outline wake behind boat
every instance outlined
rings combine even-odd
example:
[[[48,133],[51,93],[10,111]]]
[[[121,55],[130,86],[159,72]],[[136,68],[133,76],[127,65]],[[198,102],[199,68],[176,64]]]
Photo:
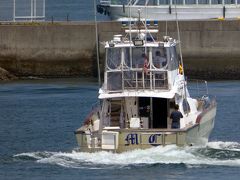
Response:
[[[131,12],[131,17],[138,19],[138,10],[140,9],[143,17],[149,20],[169,20],[167,21],[175,20],[175,14],[177,11],[179,20],[189,20],[224,19],[240,19],[240,0],[175,0],[115,0],[100,0],[99,4],[97,5],[97,9],[100,14],[104,14],[109,16],[112,20],[116,20],[130,17],[130,10]]]
[[[129,24],[123,27],[126,34],[122,35],[115,35],[112,40],[105,43],[105,63],[104,82],[102,86],[99,90],[99,102],[95,105],[82,126],[75,131],[78,143],[80,147],[80,151],[92,152],[106,150],[106,151],[121,152],[136,149],[144,149],[156,146],[163,146],[172,144],[180,146],[202,145],[207,143],[210,134],[214,126],[214,122],[216,114],[216,102],[214,98],[210,99],[208,93],[196,99],[192,98],[188,90],[184,72],[182,58],[178,58],[176,47],[179,42],[168,36],[166,36],[159,40],[157,26],[156,22],[147,27],[146,22],[141,22],[139,17],[139,21]],[[181,122],[176,122],[176,115]]]

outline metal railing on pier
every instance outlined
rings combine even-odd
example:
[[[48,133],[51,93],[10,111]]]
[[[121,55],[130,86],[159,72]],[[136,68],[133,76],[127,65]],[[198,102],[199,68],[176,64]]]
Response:
[[[240,5],[240,0],[176,0],[176,4],[179,5],[190,5],[188,6],[197,5]],[[148,1],[147,3],[143,1],[140,1],[136,0],[131,2],[133,3],[131,4],[136,5],[145,5],[150,6],[167,5],[175,5],[175,0],[164,0]],[[124,4],[126,5],[130,2],[126,0],[100,0],[100,4],[105,5],[112,5],[116,4],[120,5]]]

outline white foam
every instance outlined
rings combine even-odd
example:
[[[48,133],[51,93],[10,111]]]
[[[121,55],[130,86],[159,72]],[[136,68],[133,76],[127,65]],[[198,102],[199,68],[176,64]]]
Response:
[[[31,152],[29,153],[23,153],[12,156],[15,157],[28,157],[33,158],[39,160],[43,158],[40,156],[41,152]]]
[[[136,150],[129,152],[125,152],[120,154],[116,154],[108,152],[87,153],[79,152],[74,151],[69,153],[57,152],[47,152],[41,153],[40,157],[39,152],[33,153],[22,153],[15,156],[25,156],[34,157],[38,163],[54,164],[66,167],[75,168],[104,168],[107,166],[100,166],[102,165],[121,166],[125,167],[131,165],[157,164],[185,164],[189,167],[201,165],[209,165],[232,166],[240,166],[240,156],[238,157],[226,159],[218,158],[214,157],[214,158],[206,156],[202,154],[198,154],[199,148],[193,147],[187,147],[183,148],[172,145],[170,146],[160,147],[155,147],[150,149],[142,150]],[[239,146],[239,143],[229,142],[211,142],[213,143],[208,143],[208,147],[219,148],[219,149],[227,147],[234,144]],[[47,154],[44,156],[43,154]]]
[[[215,142],[209,142],[207,145],[207,147],[220,150],[225,150],[236,151],[240,151],[240,144],[236,142],[229,142],[217,141]]]

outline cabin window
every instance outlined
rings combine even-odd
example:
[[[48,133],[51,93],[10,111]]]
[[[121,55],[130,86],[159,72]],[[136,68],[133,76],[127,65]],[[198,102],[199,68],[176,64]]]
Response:
[[[107,89],[111,91],[115,91],[122,90],[122,73],[120,72],[107,72]]]
[[[168,52],[167,52],[169,56],[169,59],[168,62],[169,60],[168,67],[169,65],[168,69],[170,70],[174,70],[178,68],[178,57],[177,55],[176,48],[175,46],[173,47],[168,48]]]
[[[152,48],[152,61],[154,68],[156,68],[160,69],[161,68],[165,68],[167,64],[167,60],[166,49],[163,47],[158,48],[160,47],[156,48]]]
[[[143,47],[139,47],[141,48],[132,48],[132,67],[135,68],[142,68],[144,67],[144,63],[147,57],[147,62],[148,60],[148,56],[145,52],[145,48]]]
[[[132,68],[130,67],[135,68],[142,68],[144,67],[144,63],[146,63],[146,59],[148,63],[149,61],[149,48],[147,48],[147,53],[144,52],[146,52],[146,48],[144,47],[133,47],[132,50],[132,61],[131,63],[130,54],[130,48],[124,48],[123,51],[124,59],[123,66],[125,67]]]
[[[107,51],[107,68],[110,69],[116,69],[120,67],[121,61],[121,48],[108,48]]]
[[[131,67],[130,58],[130,49],[131,48],[127,47],[123,49],[124,57],[124,61],[123,65],[129,67]]]

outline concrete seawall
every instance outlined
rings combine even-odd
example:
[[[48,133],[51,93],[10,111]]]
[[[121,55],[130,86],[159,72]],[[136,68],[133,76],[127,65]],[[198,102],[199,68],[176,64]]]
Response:
[[[4,68],[10,72],[18,76],[62,77],[85,76],[92,76],[96,75],[95,30],[94,23],[85,23],[51,24],[43,23],[41,24],[22,24],[0,25],[0,67]],[[188,21],[184,22],[180,22],[182,48],[185,65],[186,74],[191,77],[205,78],[210,79],[240,79],[240,21],[197,21],[193,22]],[[118,34],[122,32],[121,23],[115,22],[101,22],[99,25],[99,41],[111,40],[113,34]],[[176,27],[176,22],[167,23],[168,35],[177,38]],[[159,22],[160,37],[166,34],[166,22]],[[100,49],[101,58],[104,58],[104,50],[102,46]]]

